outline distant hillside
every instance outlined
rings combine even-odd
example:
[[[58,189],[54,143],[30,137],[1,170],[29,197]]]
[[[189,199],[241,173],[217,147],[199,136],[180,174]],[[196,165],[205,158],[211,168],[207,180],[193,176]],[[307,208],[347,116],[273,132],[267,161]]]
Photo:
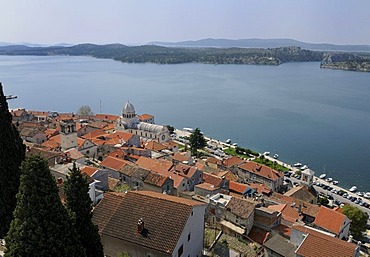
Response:
[[[128,63],[143,63],[147,62],[152,63],[168,64],[187,63],[228,64],[246,64],[277,65],[287,62],[296,62],[321,61],[323,56],[322,52],[306,50],[296,47],[286,47],[267,49],[243,48],[181,48],[157,46],[152,45],[136,46],[131,47],[119,44],[102,45],[86,44],[81,44],[76,46],[66,47],[57,46],[49,47],[32,47],[15,45],[0,47],[0,55],[61,55],[90,56],[98,58],[106,58]]]
[[[322,51],[335,51],[358,52],[370,52],[370,45],[345,45],[325,44],[321,44],[307,43],[291,39],[257,39],[259,38],[233,40],[229,39],[216,39],[208,38],[194,41],[172,42],[151,42],[147,44],[175,47],[211,47],[228,48],[232,47],[247,48],[273,48],[294,46],[303,48],[304,49]]]

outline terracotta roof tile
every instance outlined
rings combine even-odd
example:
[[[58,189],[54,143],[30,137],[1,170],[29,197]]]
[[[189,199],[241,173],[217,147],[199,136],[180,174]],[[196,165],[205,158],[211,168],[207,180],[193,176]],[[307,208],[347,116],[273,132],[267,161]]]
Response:
[[[282,218],[287,221],[291,222],[295,222],[298,220],[299,216],[298,210],[295,209],[290,206],[291,205],[285,204],[282,204],[278,205],[272,205],[268,206],[268,210],[269,209],[283,213],[282,214]]]
[[[280,224],[278,225],[272,229],[276,231],[277,231],[282,234],[286,236],[286,237],[290,237],[291,235],[291,228],[282,224]]]
[[[199,188],[204,189],[210,191],[218,190],[219,188],[214,186],[214,185],[211,184],[206,182],[201,183],[194,186],[197,188]]]
[[[102,136],[106,136],[110,134],[108,134],[102,130],[101,129],[97,129],[95,130],[94,130],[82,136],[84,138],[88,139],[92,139]]]
[[[253,240],[253,241],[258,243],[262,245],[268,239],[269,233],[269,232],[260,228],[253,226],[249,234],[248,235],[249,238]]]
[[[104,114],[96,114],[95,117],[100,120],[116,121],[119,117],[118,115]]]
[[[76,160],[84,158],[84,155],[80,152],[74,148],[72,148],[66,151],[65,152],[67,156],[74,160]]]
[[[256,204],[249,201],[245,199],[238,198],[232,197],[230,201],[226,204],[227,209],[230,209],[230,212],[244,219],[245,219],[249,218],[253,213],[254,215],[254,211]]]
[[[240,183],[232,181],[230,181],[229,184],[229,190],[233,192],[240,193],[238,194],[243,194],[245,190],[248,186],[247,184]]]
[[[314,230],[309,228],[298,225],[293,225],[292,228],[293,229],[300,231],[307,235],[308,235],[301,244],[296,253],[300,255],[300,256],[309,257],[325,256],[328,257],[345,257],[354,256],[356,249],[356,245],[325,234]]]
[[[169,178],[161,174],[153,172],[149,172],[144,181],[146,183],[160,187],[162,187],[166,181]]]
[[[148,150],[156,151],[158,152],[163,150],[167,148],[167,147],[156,141],[151,141],[147,143],[144,146],[145,149],[150,149]]]
[[[140,121],[144,121],[149,119],[153,119],[155,117],[149,114],[141,114],[143,115],[138,115],[138,117]]]
[[[235,165],[239,165],[243,163],[244,162],[245,162],[244,160],[236,156],[231,156],[233,157],[230,157],[224,160],[223,163],[226,167],[230,167]]]
[[[160,160],[152,159],[147,157],[141,156],[136,163],[139,166],[146,169],[152,170],[158,172],[163,170],[164,171],[170,171],[173,165],[172,162],[165,160]]]
[[[178,173],[178,174],[183,176],[187,178],[192,178],[197,170],[197,168],[193,166],[186,165],[181,163],[179,163],[174,166],[174,171]]]
[[[103,160],[100,164],[100,166],[108,168],[115,171],[119,171],[120,169],[126,165],[127,165],[127,162],[121,159],[109,156],[107,158]]]
[[[109,236],[144,247],[148,247],[163,253],[172,253],[174,250],[184,227],[194,207],[202,205],[202,203],[187,199],[148,191],[130,191],[125,194],[117,194],[107,193],[94,210],[93,216],[93,220],[97,225],[98,223],[100,234]],[[148,236],[143,235],[137,232],[137,223],[140,218],[143,218],[145,231]]]
[[[80,170],[82,172],[80,173],[85,173],[89,176],[91,177],[98,169],[98,168],[87,166],[86,166]]]
[[[323,206],[320,206],[319,210],[317,214],[314,222],[316,225],[336,234],[339,234],[342,227],[344,223],[347,218],[344,214],[341,213]]]
[[[203,175],[203,179],[204,181],[213,185],[216,187],[220,187],[220,184],[221,186],[223,179],[219,177],[211,174],[209,173],[204,172]]]
[[[279,179],[283,175],[277,171],[266,166],[261,164],[255,163],[257,162],[246,162],[238,166],[242,169],[257,174],[263,177],[274,181]]]

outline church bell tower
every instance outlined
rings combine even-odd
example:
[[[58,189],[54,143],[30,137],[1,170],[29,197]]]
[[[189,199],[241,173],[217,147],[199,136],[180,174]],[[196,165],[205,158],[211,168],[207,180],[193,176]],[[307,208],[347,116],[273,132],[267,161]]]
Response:
[[[77,136],[76,125],[75,121],[72,119],[68,119],[70,120],[62,120],[60,123],[60,133],[61,145],[62,151],[64,151],[73,148],[77,148],[78,146]]]

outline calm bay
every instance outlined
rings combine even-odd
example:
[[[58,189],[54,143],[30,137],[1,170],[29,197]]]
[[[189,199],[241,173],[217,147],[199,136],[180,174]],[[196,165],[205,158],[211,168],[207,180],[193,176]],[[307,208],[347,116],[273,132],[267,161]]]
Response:
[[[147,64],[125,64],[111,60],[96,59],[88,57],[51,56],[44,57],[31,56],[0,56],[0,77],[6,94],[16,94],[18,99],[8,101],[10,108],[22,107],[26,109],[65,112],[76,112],[81,105],[90,105],[95,113],[120,114],[123,105],[128,100],[133,103],[138,113],[149,113],[155,116],[156,123],[173,125],[178,128],[189,127],[199,127],[207,136],[223,140],[229,138],[241,146],[264,152],[278,153],[280,159],[288,163],[300,162],[307,165],[319,175],[324,172],[345,187],[357,186],[360,191],[370,191],[370,73],[353,72],[323,69],[319,69],[319,63],[289,63],[278,66],[188,64],[167,65]]]

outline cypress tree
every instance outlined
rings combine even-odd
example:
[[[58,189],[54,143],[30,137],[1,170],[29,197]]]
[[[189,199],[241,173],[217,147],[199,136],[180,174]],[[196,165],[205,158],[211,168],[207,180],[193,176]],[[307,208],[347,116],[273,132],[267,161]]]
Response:
[[[62,204],[58,193],[58,189],[54,179],[51,174],[46,160],[37,155],[26,158],[21,167],[20,187],[17,196],[17,205],[14,214],[14,218],[11,223],[9,231],[6,237],[6,244],[5,257],[33,256],[44,257],[48,256],[63,257],[67,256],[72,257],[81,257],[86,256],[83,248],[80,242],[76,231],[73,226],[67,210]]]
[[[13,218],[13,214],[16,204],[16,196],[19,187],[20,167],[21,163],[24,159],[25,155],[25,146],[24,146],[17,130],[12,123],[12,115],[9,113],[8,106],[5,95],[4,95],[2,86],[0,81],[0,238],[4,238],[8,231],[11,222]]]
[[[87,179],[85,175],[81,174],[79,168],[77,168],[75,162],[67,178],[66,182],[64,182],[64,190],[67,204],[67,208],[73,216],[74,224],[76,230],[80,237],[81,242],[85,250],[87,257],[103,257],[104,255],[103,248],[97,226],[92,222],[92,202],[88,194],[89,190],[89,186]]]

